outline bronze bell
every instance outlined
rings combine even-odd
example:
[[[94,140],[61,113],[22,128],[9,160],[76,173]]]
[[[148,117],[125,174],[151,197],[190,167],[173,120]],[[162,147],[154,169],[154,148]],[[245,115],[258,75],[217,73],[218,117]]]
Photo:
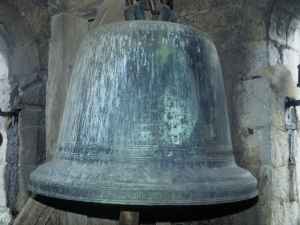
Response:
[[[257,195],[257,181],[249,172],[235,165],[232,147],[221,71],[218,56],[214,45],[207,35],[196,29],[175,23],[151,21],[146,20],[114,23],[99,27],[88,34],[78,52],[72,76],[58,142],[53,160],[40,166],[30,175],[29,188],[32,192],[51,197],[88,202],[140,205],[200,205],[233,202],[252,198]]]

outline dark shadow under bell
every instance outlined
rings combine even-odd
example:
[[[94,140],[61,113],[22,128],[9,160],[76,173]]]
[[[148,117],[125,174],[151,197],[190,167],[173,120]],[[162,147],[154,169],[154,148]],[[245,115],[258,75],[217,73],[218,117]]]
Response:
[[[161,222],[170,222],[174,223],[179,222],[198,221],[212,219],[226,216],[238,213],[253,207],[258,202],[258,197],[238,202],[211,205],[191,206],[128,206],[105,204],[93,203],[65,200],[47,197],[38,195],[35,200],[39,202],[54,208],[57,209],[78,214],[86,215],[91,217],[114,220],[119,220],[120,212],[121,210],[128,211],[139,211],[139,223],[143,224]]]

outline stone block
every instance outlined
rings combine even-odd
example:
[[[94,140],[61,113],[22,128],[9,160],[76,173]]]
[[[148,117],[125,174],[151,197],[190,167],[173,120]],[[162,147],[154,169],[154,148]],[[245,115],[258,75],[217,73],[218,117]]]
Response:
[[[256,169],[261,165],[269,165],[274,167],[278,167],[287,166],[289,157],[289,146],[288,137],[287,133],[270,126],[266,126],[264,127],[249,127],[241,128],[241,133],[240,138],[242,138],[246,151],[243,153],[242,162],[240,163],[253,167],[252,171]]]
[[[257,76],[257,71],[261,68],[263,68],[267,66],[269,62],[268,57],[268,50],[267,52],[268,46],[267,41],[254,41],[238,45],[234,47],[230,46],[219,47],[218,50],[222,71],[224,77],[234,77],[241,80],[246,80],[255,76]]]
[[[53,15],[54,15],[64,12],[66,7],[65,5],[65,1],[49,0],[48,1],[48,9],[50,14]]]
[[[1,198],[0,204],[0,208],[5,207],[6,207],[6,201],[7,197],[6,199],[5,186],[5,164],[0,164],[0,200]]]
[[[215,29],[230,26],[237,26],[241,25],[242,17],[242,7],[238,5],[236,6],[231,6],[223,10],[206,12],[207,13],[201,13],[191,17],[189,22],[190,22],[189,26],[193,26],[201,30],[201,31],[208,32]]]
[[[288,70],[283,66],[278,64],[273,67],[268,66],[259,70],[258,73],[259,76],[268,79],[270,82],[271,91],[270,100],[269,98],[271,108],[270,109],[271,115],[270,113],[270,118],[272,126],[282,131],[286,131],[285,120],[284,121],[285,115],[285,108],[284,110],[285,99],[287,96],[291,97],[296,98],[297,95],[296,90],[296,86],[292,76],[289,70]]]
[[[19,141],[20,145],[19,150],[19,162],[23,164],[28,164],[35,165],[36,159],[37,150],[38,140],[38,128],[36,127],[31,127],[29,128],[20,128],[19,131]]]
[[[99,9],[102,5],[104,1],[105,0],[70,0],[66,2],[66,7],[69,13],[71,13],[79,17],[84,18],[88,20],[93,19],[95,18],[97,13]],[[122,5],[124,5],[125,8],[125,6],[124,1]]]
[[[245,0],[244,3],[249,4],[249,3],[256,6],[263,7],[268,6],[268,4],[272,4],[274,0]]]
[[[75,7],[68,9],[68,13],[72,13],[72,14],[77,16],[81,18],[83,18],[87,20],[91,20],[95,19],[96,16],[98,12],[101,8],[103,4],[104,0],[100,1],[98,1],[92,0],[94,1],[90,3],[83,6],[80,6],[80,4],[77,4]],[[122,4],[124,8],[125,5],[126,4]],[[86,0],[85,2],[87,2]]]
[[[211,3],[211,8],[214,10],[218,10],[218,9],[227,7],[231,5],[235,5],[240,3],[244,1],[240,0],[212,0]]]
[[[46,141],[45,128],[38,128],[38,134],[37,136],[38,140],[36,153],[35,162],[36,165],[39,165],[45,162],[46,160]]]
[[[288,46],[293,49],[299,52],[300,52],[300,47],[299,43],[300,37],[300,21],[299,19],[294,17],[291,21],[289,27],[287,37],[287,46]]]
[[[294,157],[296,165],[299,165],[300,163],[300,142],[299,133],[296,131],[294,131]],[[298,170],[296,171],[297,175],[296,175],[299,179],[300,177],[300,170]],[[300,195],[300,193],[298,194]],[[300,200],[300,196],[299,197]]]
[[[269,58],[270,64],[271,66],[275,66],[277,64],[281,64],[281,61],[279,49],[277,48],[275,44],[276,42],[270,40],[269,43]]]
[[[45,145],[45,128],[43,127],[31,127],[27,128],[20,128],[19,131],[19,138],[20,142],[19,153],[19,160],[20,164],[23,164],[28,165],[26,164],[35,165],[39,165],[45,161],[46,154]]]
[[[10,223],[12,219],[12,217],[8,208],[1,208],[0,206],[0,225],[5,225],[10,224]]]
[[[258,71],[258,75],[261,77],[253,80],[248,80],[242,83],[240,88],[242,91],[238,97],[238,105],[241,106],[241,124],[246,127],[253,126],[264,126],[269,124],[278,129],[282,131],[286,131],[284,118],[285,116],[284,102],[286,96],[294,97],[295,99],[296,94],[294,86],[295,84],[291,75],[290,72],[283,67],[276,66],[273,68],[265,68]]]
[[[298,70],[297,66],[299,63],[300,57],[298,52],[294,50],[286,48],[288,49],[282,49],[282,63],[291,73],[295,84],[298,83]]]
[[[19,98],[19,101],[23,103],[24,105],[41,106],[41,107],[45,106],[45,85],[43,82],[39,81],[37,81],[28,86],[25,87],[27,88],[20,89],[21,91]]]
[[[92,26],[91,29],[93,29],[99,26],[110,23],[114,22],[123,21],[125,20],[124,15],[124,10],[126,6],[124,1],[122,0],[104,0],[102,5],[99,9]]]
[[[270,221],[274,221],[270,224],[278,225],[276,224],[297,225],[298,225],[300,221],[299,218],[299,204],[295,202],[282,202],[279,204],[275,204],[275,202],[271,202],[268,207],[270,214]]]
[[[269,31],[269,35],[270,39],[277,42],[282,45],[286,45],[287,41],[286,39],[288,31],[290,20],[292,15],[285,10],[278,6],[275,7],[274,8],[271,17],[271,25]]]
[[[285,166],[287,167],[288,165],[289,153],[289,142],[288,135],[286,131],[281,131],[273,127],[270,131],[271,132],[270,145],[271,149],[270,153],[271,157],[271,165],[275,166],[276,167]]]
[[[23,128],[28,127],[44,125],[45,121],[45,117],[43,108],[39,107],[30,106],[26,106],[26,110],[21,111],[19,115],[19,127]]]
[[[51,156],[54,152],[54,151],[58,136],[63,111],[72,71],[73,66],[78,48],[83,39],[88,31],[88,22],[85,20],[72,15],[64,13],[52,17],[52,36],[50,44],[49,63],[49,74],[47,86],[46,116],[47,129],[46,131],[47,141],[47,150]]]
[[[190,13],[190,11],[183,7],[181,8],[175,8],[174,10],[174,14],[176,18],[176,22],[180,23],[181,24],[189,25],[190,24],[185,21],[187,21],[187,17],[191,17],[189,16],[194,15],[198,13],[196,8],[193,9],[193,12]],[[176,4],[175,2],[174,4]],[[206,10],[205,12],[207,12]]]
[[[270,125],[271,121],[270,117],[271,111],[270,113],[271,103],[271,89],[269,80],[264,78],[257,79],[249,80],[243,82],[243,87],[244,91],[239,100],[238,104],[241,108],[240,109],[240,117],[242,118],[240,122],[242,127],[256,127],[261,126]]]
[[[39,73],[37,72],[32,72],[34,73],[30,73],[30,74],[19,77],[18,82],[18,87],[22,90],[24,90],[30,86],[31,84],[40,80],[39,75],[38,77]]]
[[[20,151],[19,160],[20,163],[25,164],[29,164],[31,163],[35,165],[36,159],[37,146],[31,146],[27,148],[22,147]]]
[[[17,9],[7,2],[5,1],[1,1],[0,4],[0,20],[3,24],[4,23],[16,20],[20,18],[21,17],[20,14]]]
[[[27,11],[27,10],[35,5],[35,0],[15,0],[14,4],[16,5],[21,12],[23,12]],[[43,4],[43,1],[40,1],[39,4]]]
[[[275,0],[276,4],[283,8],[285,10],[289,12],[299,18],[300,18],[300,6],[297,1],[293,0]]]
[[[22,147],[19,158],[20,163],[27,165],[27,164],[38,165],[39,165],[45,162],[46,158],[45,146],[31,146],[27,148],[26,149]]]
[[[266,200],[265,204],[270,205],[274,204],[275,206],[278,205],[278,202],[289,202],[290,186],[289,170],[287,166],[280,167],[276,168],[269,166],[262,166],[260,169],[260,179],[266,179],[266,181],[262,181],[264,185],[260,187],[260,194],[266,196]]]
[[[32,44],[34,41],[35,40],[30,29],[30,28],[27,23],[26,20],[22,19],[20,20],[14,21],[5,23],[5,26],[12,39],[15,46],[19,46]]]
[[[18,175],[19,179],[18,180],[18,189],[19,191],[17,195],[15,206],[16,210],[19,212],[21,211],[23,207],[26,203],[30,196],[30,194],[28,190],[28,185],[29,177],[31,172],[36,169],[37,166],[33,165],[20,165]]]
[[[242,23],[240,36],[241,40],[246,41],[252,41],[264,39],[267,37],[267,29],[266,25],[264,21],[261,21],[257,23],[253,22],[245,21]]]
[[[14,48],[13,51],[12,55],[13,61],[13,66],[11,67],[11,71],[13,76],[19,76],[26,75],[39,69],[39,56],[37,46],[33,43],[34,44],[25,45]]]
[[[208,0],[199,1],[195,0],[187,0],[185,1],[174,1],[173,6],[174,6],[173,9],[177,19],[178,19],[179,22],[181,19],[182,18],[190,15],[194,15],[200,13],[207,12],[210,10],[211,6],[211,2]]]
[[[10,84],[9,75],[10,71],[9,69],[10,65],[5,56],[0,53],[0,104],[1,110],[5,111],[6,110],[11,108],[10,103],[11,94],[12,88]],[[1,120],[6,120],[3,118],[1,118]]]
[[[233,46],[237,44],[238,43],[239,35],[239,28],[235,26],[227,26],[229,27],[219,28],[208,32],[208,34],[211,38],[216,46]]]
[[[0,129],[1,136],[2,134],[3,141],[0,147],[0,165],[5,163],[6,159],[7,143],[7,138],[6,129],[2,129],[4,128]]]
[[[2,53],[5,52],[9,52],[10,49],[13,44],[13,43],[10,36],[9,35],[4,25],[0,23],[0,50]]]
[[[258,75],[269,80],[271,84],[271,88],[274,94],[274,95],[271,100],[272,102],[272,111],[274,114],[272,120],[279,120],[283,121],[284,115],[281,113],[284,113],[283,104],[284,106],[284,100],[286,96],[290,96],[291,97],[296,98],[297,94],[296,89],[296,85],[294,81],[293,77],[291,73],[286,67],[282,65],[277,64],[274,66],[269,66],[262,68],[258,71]]]
[[[26,12],[26,18],[29,24],[34,36],[39,39],[46,39],[50,37],[50,16],[48,12],[48,7],[46,6],[37,5],[36,7],[29,8]]]

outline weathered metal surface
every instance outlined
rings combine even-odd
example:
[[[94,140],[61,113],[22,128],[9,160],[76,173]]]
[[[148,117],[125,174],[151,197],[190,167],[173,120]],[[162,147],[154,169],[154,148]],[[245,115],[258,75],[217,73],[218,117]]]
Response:
[[[74,68],[55,155],[53,160],[41,166],[30,175],[29,189],[34,192],[52,197],[82,201],[116,204],[149,205],[187,205],[210,204],[239,201],[257,196],[257,181],[249,172],[236,166],[233,155],[221,70],[216,49],[208,36],[200,31],[187,26],[168,22],[132,21],[104,25],[89,33],[79,50]]]
[[[137,3],[132,2],[134,1],[125,0],[126,6],[126,7],[124,11],[125,20],[127,21],[132,20],[146,20],[148,19],[146,15],[145,11],[150,11],[152,15],[149,19],[154,20],[163,21],[167,21],[171,22],[174,21],[174,15],[172,11],[171,10],[173,2],[172,0],[168,1],[162,1],[152,0],[138,0]]]

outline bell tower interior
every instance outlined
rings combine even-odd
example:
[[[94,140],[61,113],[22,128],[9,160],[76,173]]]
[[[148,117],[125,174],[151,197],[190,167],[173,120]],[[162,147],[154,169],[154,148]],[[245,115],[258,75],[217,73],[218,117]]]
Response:
[[[140,223],[149,224],[185,224],[226,225],[287,224],[296,225],[300,223],[300,170],[298,165],[300,161],[298,123],[299,107],[292,108],[289,115],[285,103],[287,97],[296,100],[300,100],[300,91],[297,87],[298,79],[298,71],[297,67],[300,63],[300,3],[290,0],[188,0],[184,1],[173,0],[173,10],[177,23],[187,25],[200,30],[209,35],[216,47],[220,61],[224,84],[234,157],[237,165],[249,171],[258,181],[258,197],[239,202],[206,206],[188,206],[184,207],[168,206],[140,207]],[[88,33],[100,26],[114,22],[124,21],[125,0],[27,0],[0,0],[0,107],[3,112],[11,112],[20,107],[20,102],[25,107],[18,115],[18,141],[14,164],[7,157],[12,151],[8,144],[12,137],[8,135],[13,118],[5,116],[0,117],[0,225],[13,224],[17,225],[48,224],[118,224],[120,208],[111,205],[62,200],[33,194],[28,189],[29,174],[38,166],[52,159],[57,141],[68,90],[78,48]],[[287,116],[293,116],[294,129],[287,127]],[[14,165],[15,170],[8,170],[10,164]],[[138,209],[129,207],[132,212]]]

